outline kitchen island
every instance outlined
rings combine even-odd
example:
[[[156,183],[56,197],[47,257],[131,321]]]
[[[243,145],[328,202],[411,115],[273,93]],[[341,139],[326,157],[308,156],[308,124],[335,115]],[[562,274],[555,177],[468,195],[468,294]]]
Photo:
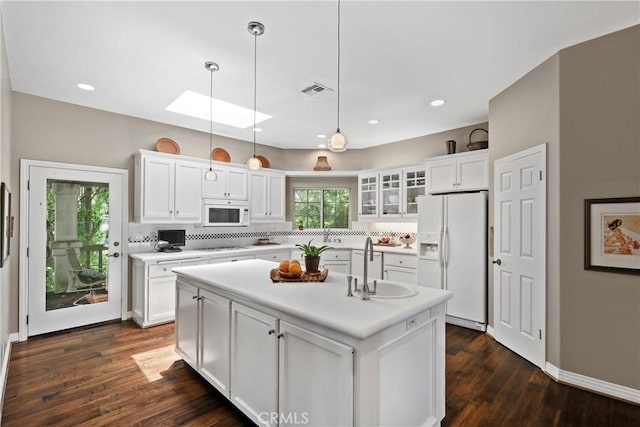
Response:
[[[331,272],[324,283],[272,283],[269,272],[278,265],[261,259],[230,263],[176,268],[176,350],[184,360],[257,424],[266,425],[302,424],[313,425],[438,425],[444,416],[445,332],[445,301],[452,296],[448,291],[420,287],[416,295],[404,298],[372,298],[368,301],[346,296],[347,283],[345,274]],[[386,281],[379,281],[382,290]]]

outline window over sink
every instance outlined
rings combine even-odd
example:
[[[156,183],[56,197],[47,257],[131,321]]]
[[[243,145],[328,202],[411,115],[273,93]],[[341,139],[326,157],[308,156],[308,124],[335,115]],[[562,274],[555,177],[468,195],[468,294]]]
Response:
[[[349,228],[350,189],[346,188],[294,188],[294,204],[293,208],[294,216],[294,227],[315,228]]]

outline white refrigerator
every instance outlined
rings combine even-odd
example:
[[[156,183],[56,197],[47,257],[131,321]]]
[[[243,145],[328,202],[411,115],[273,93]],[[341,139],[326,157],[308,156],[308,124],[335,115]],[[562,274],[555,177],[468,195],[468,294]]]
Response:
[[[482,192],[422,196],[418,197],[418,226],[417,230],[418,258],[418,285],[444,289],[453,292],[453,298],[447,301],[446,322],[482,331],[486,330],[487,316],[487,192]]]

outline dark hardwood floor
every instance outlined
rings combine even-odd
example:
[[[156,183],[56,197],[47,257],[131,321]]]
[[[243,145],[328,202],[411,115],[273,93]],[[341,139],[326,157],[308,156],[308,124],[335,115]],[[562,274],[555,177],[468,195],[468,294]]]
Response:
[[[253,424],[188,367],[173,351],[173,323],[142,330],[131,322],[116,322],[38,337],[13,345],[2,417],[2,426],[103,426],[230,426]],[[447,325],[447,414],[442,426],[604,426],[619,427],[640,425],[640,407],[556,383],[538,369],[482,333]]]

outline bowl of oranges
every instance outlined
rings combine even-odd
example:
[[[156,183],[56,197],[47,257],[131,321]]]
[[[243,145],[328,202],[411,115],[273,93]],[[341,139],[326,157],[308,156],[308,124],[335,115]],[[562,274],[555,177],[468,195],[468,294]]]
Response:
[[[296,278],[300,277],[303,273],[299,260],[295,259],[287,260],[289,259],[285,259],[280,262],[278,268],[279,273],[281,277],[286,278]]]

